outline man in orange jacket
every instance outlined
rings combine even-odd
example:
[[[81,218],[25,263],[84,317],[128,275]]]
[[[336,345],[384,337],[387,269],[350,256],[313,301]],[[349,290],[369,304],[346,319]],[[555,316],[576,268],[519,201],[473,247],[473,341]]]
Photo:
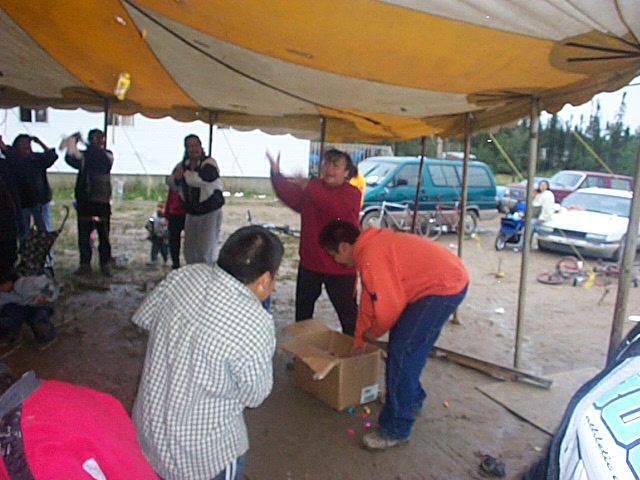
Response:
[[[386,372],[386,401],[378,420],[378,429],[365,434],[362,445],[369,450],[384,450],[409,439],[415,416],[421,412],[427,395],[420,383],[420,375],[426,364],[428,353],[436,341],[444,324],[465,297],[469,281],[469,275],[460,258],[439,243],[408,233],[402,233],[387,229],[369,228],[361,232],[349,222],[335,220],[326,225],[320,233],[319,243],[337,263],[356,268],[360,276],[362,291],[358,310],[352,354],[361,354],[365,344],[390,331]]]

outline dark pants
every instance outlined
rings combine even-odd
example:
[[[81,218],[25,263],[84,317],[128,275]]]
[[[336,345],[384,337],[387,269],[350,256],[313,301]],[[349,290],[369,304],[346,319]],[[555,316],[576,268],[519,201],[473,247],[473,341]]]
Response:
[[[151,236],[151,246],[150,259],[151,263],[156,263],[158,256],[158,252],[162,257],[165,264],[168,259],[168,247],[166,239],[163,237]]]
[[[185,215],[168,215],[169,247],[173,268],[178,268],[180,265],[181,235],[181,234],[184,229],[185,223]]]
[[[35,337],[38,342],[47,342],[56,338],[57,334],[55,327],[50,320],[53,309],[47,306],[29,306],[10,303],[1,307],[0,314],[1,318],[0,323],[0,334],[7,342],[12,342],[18,339],[23,322],[27,324],[33,332]]]
[[[355,295],[356,274],[338,275],[323,274],[299,266],[298,271],[296,290],[296,303],[295,320],[299,321],[313,318],[315,302],[319,298],[323,283],[325,287],[330,300],[336,311],[341,324],[343,333],[353,336],[355,329],[357,310],[357,303]]]
[[[92,257],[91,241],[90,238],[92,230],[95,228],[98,234],[99,242],[98,252],[100,265],[105,265],[110,264],[111,258],[111,247],[109,239],[110,225],[110,215],[97,217],[89,216],[84,216],[79,214],[77,223],[78,233],[78,244],[80,255],[80,265],[90,265]]]
[[[425,296],[406,306],[395,325],[390,330],[386,371],[386,400],[378,420],[378,429],[385,435],[394,439],[401,440],[409,437],[414,420],[413,414],[421,411],[427,395],[420,383],[420,376],[426,364],[428,354],[435,343],[446,321],[463,300],[467,292],[467,286],[459,294],[444,296]]]

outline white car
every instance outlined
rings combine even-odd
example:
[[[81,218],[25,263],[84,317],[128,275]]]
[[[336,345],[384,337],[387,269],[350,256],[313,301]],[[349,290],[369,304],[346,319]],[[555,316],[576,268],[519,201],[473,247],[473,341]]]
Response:
[[[538,225],[537,232],[539,250],[546,250],[575,255],[575,249],[584,256],[608,259],[615,261],[620,259],[628,226],[628,218],[631,206],[632,193],[628,191],[593,187],[581,189],[570,194],[557,206],[557,210],[548,221]]]

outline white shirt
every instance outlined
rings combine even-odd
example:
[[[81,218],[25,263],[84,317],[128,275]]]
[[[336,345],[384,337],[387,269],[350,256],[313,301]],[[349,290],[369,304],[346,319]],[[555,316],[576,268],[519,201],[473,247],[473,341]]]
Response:
[[[541,207],[541,211],[538,217],[538,222],[543,222],[549,219],[554,212],[555,196],[550,190],[546,190],[538,193],[533,199],[532,204],[535,207]]]

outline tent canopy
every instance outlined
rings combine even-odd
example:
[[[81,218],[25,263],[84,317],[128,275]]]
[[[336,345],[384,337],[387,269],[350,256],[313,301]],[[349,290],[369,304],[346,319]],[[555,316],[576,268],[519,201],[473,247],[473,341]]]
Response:
[[[472,113],[471,129],[476,131],[515,121],[529,114],[531,96],[539,97],[540,108],[554,114],[566,104],[580,105],[599,92],[618,90],[640,74],[640,10],[634,0],[535,1],[527,0],[348,0],[225,1],[215,0],[35,0],[30,2],[0,1],[0,107],[11,106],[102,109],[107,99],[111,110],[121,114],[141,113],[154,118],[169,116],[182,121],[199,120],[242,128],[258,127],[270,133],[290,132],[299,136],[317,136],[321,117],[326,117],[326,138],[330,141],[396,141],[432,134],[444,137],[463,134],[466,114]],[[123,101],[115,98],[114,91],[121,73],[130,74],[130,86]]]

